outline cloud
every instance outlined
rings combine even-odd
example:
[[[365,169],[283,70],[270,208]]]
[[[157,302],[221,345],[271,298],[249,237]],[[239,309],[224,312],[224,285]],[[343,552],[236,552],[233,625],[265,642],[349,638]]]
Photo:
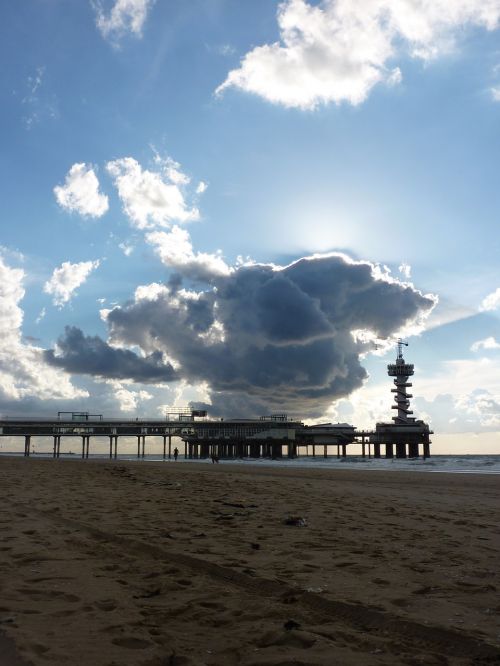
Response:
[[[83,216],[86,216],[98,218],[105,214],[109,208],[108,197],[99,191],[99,182],[92,166],[84,163],[75,163],[70,169],[66,177],[64,186],[55,186],[54,193],[58,204],[64,209],[70,212],[76,212]]]
[[[490,88],[490,91],[493,102],[500,102],[500,86],[494,86]]]
[[[398,268],[399,272],[403,275],[404,278],[409,279],[410,279],[411,275],[411,267],[408,263],[402,262],[400,266]]]
[[[147,18],[148,13],[154,4],[156,0],[115,0],[114,4],[108,13],[105,11],[101,0],[93,0],[92,4],[96,15],[96,24],[103,37],[109,39],[115,43],[124,36],[130,34],[136,37],[141,37],[144,24]]]
[[[79,328],[67,326],[63,337],[59,337],[55,350],[46,350],[44,354],[45,361],[51,365],[65,370],[70,373],[97,376],[117,380],[129,379],[135,382],[146,383],[154,383],[169,382],[178,378],[172,364],[163,362],[163,353],[157,350],[142,358],[130,350],[114,348],[97,336],[85,336]]]
[[[204,281],[209,280],[216,276],[230,275],[231,270],[219,254],[215,254],[200,252],[195,253],[188,232],[175,225],[169,232],[157,231],[146,234],[146,241],[154,247],[161,260],[166,266],[176,269],[184,275],[193,279]]]
[[[120,382],[115,380],[109,380],[106,382],[110,387],[114,396],[118,403],[120,411],[125,412],[136,412],[140,404],[141,403],[153,399],[153,394],[143,390],[134,390]]]
[[[490,336],[490,337],[474,342],[471,347],[471,351],[476,352],[483,350],[495,350],[500,349],[500,343],[496,341],[494,337]]]
[[[33,76],[29,76],[26,83],[25,93],[21,100],[21,102],[25,110],[23,117],[23,121],[26,129],[30,130],[46,119],[54,119],[58,117],[57,102],[55,95],[47,93],[44,89],[44,82],[46,71],[45,66],[38,66]]]
[[[479,307],[479,311],[493,311],[499,308],[500,304],[500,287],[493,292],[484,298]]]
[[[0,255],[0,333],[2,341],[0,348],[0,399],[3,409],[7,407],[18,410],[20,404],[54,400],[83,398],[87,396],[87,392],[74,387],[66,374],[46,365],[43,358],[43,350],[31,344],[24,344],[22,336],[23,311],[19,305],[25,294],[23,283],[25,275],[23,269],[9,267]]]
[[[238,69],[231,70],[226,79],[216,90],[217,95],[232,86],[260,96],[273,103],[304,109],[313,109],[321,104],[346,102],[356,106],[364,101],[377,83],[398,84],[402,76],[400,68],[396,66],[396,59],[406,55],[428,61],[450,51],[454,47],[455,34],[460,35],[466,26],[479,26],[491,30],[497,28],[500,17],[500,6],[497,0],[433,0],[369,0],[324,0],[317,5],[303,0],[286,0],[279,4],[277,17],[280,34],[280,41],[255,47],[244,56]]]
[[[60,308],[70,301],[74,294],[76,289],[84,283],[92,271],[100,265],[100,260],[75,263],[63,262],[61,267],[54,269],[53,273],[50,279],[45,283],[44,288],[45,293],[52,295],[54,305]]]
[[[231,405],[242,413],[260,414],[283,408],[292,413],[318,415],[334,400],[347,395],[360,386],[368,376],[359,359],[373,344],[356,341],[350,331],[364,329],[383,339],[396,335],[403,327],[427,314],[435,304],[435,297],[419,293],[413,286],[389,278],[371,263],[352,261],[341,254],[306,257],[285,267],[261,264],[239,266],[226,275],[211,276],[209,289],[197,291],[157,284],[137,288],[133,302],[104,311],[102,315],[109,328],[109,342],[115,348],[137,346],[147,356],[159,351],[171,361],[180,378],[192,385],[203,384],[211,388],[212,413],[227,414]],[[73,359],[76,367],[88,367],[78,339],[65,338],[64,357]]]
[[[186,202],[183,190],[190,180],[180,169],[180,165],[169,158],[162,160],[157,157],[155,161],[158,167],[156,171],[144,170],[139,163],[131,157],[126,157],[107,163],[107,170],[113,178],[125,212],[133,226],[139,229],[159,227],[168,227],[174,222],[185,222],[199,219],[199,210],[195,207],[189,207]]]

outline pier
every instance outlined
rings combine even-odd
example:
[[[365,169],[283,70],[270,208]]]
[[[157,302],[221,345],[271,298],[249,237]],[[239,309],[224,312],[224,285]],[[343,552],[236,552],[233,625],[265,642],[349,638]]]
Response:
[[[182,442],[181,453],[187,459],[204,459],[214,455],[221,459],[269,458],[273,459],[292,458],[299,456],[347,458],[350,444],[360,444],[362,458],[399,457],[429,457],[430,451],[429,427],[420,422],[404,425],[378,424],[375,430],[357,430],[349,424],[329,424],[307,425],[300,421],[290,420],[284,415],[264,417],[256,419],[212,420],[192,417],[188,420],[146,420],[88,419],[80,413],[77,418],[51,419],[32,419],[6,418],[0,419],[0,437],[15,437],[24,440],[24,456],[29,457],[32,453],[32,438],[37,437],[50,437],[53,443],[52,458],[60,458],[62,440],[80,453],[82,459],[87,459],[91,451],[91,442],[96,437],[107,437],[109,441],[109,459],[118,458],[120,438],[133,438],[137,440],[137,459],[145,458],[148,449],[147,439],[160,437],[163,443],[162,456],[164,460],[173,458],[172,438],[177,438]]]

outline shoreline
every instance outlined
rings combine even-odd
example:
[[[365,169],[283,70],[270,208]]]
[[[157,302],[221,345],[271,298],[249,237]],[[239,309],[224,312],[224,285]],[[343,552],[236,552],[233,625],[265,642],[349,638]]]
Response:
[[[463,454],[455,456],[438,455],[425,459],[393,459],[377,458],[365,459],[355,456],[345,459],[339,459],[332,456],[326,459],[321,456],[313,457],[300,456],[294,459],[270,459],[256,458],[234,459],[221,459],[219,463],[225,467],[230,465],[240,468],[251,467],[256,470],[265,468],[288,469],[349,470],[373,472],[396,472],[454,474],[493,476],[500,474],[500,455]],[[61,453],[60,459],[78,462],[94,461],[133,463],[168,463],[186,465],[212,465],[211,459],[185,459],[181,455],[176,463],[173,459],[163,459],[161,454],[150,454],[138,459],[135,453],[123,454],[115,459],[110,459],[108,454],[91,454],[88,459],[82,459],[81,454],[69,453]],[[0,452],[0,459],[25,459],[23,452]],[[30,459],[53,460],[52,452],[31,453]]]

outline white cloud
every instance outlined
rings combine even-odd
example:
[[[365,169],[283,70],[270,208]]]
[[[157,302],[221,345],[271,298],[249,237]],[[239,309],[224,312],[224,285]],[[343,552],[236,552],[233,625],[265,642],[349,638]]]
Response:
[[[205,192],[208,186],[204,181],[200,181],[196,189],[196,193],[199,194],[201,194]]]
[[[111,387],[113,396],[117,402],[121,412],[135,412],[142,402],[150,400],[155,396],[146,390],[132,388],[126,383],[116,380],[105,380],[105,383]]]
[[[43,349],[22,342],[22,334],[23,312],[19,304],[25,293],[23,282],[25,275],[22,269],[9,267],[0,256],[0,334],[2,341],[0,348],[0,399],[8,402],[33,399],[41,400],[60,399],[70,399],[87,397],[87,392],[76,388],[71,383],[67,374],[57,369],[46,365],[43,359]]]
[[[479,307],[480,311],[492,311],[498,309],[500,305],[500,287],[493,292],[484,298]]]
[[[482,350],[493,350],[500,349],[500,343],[496,341],[494,337],[490,336],[490,337],[474,342],[471,347],[471,351],[476,352]]]
[[[75,163],[70,169],[66,177],[64,186],[55,186],[54,193],[58,204],[63,208],[71,212],[76,212],[83,216],[100,217],[109,209],[108,197],[99,191],[99,182],[92,166],[84,163]]]
[[[21,100],[25,112],[23,116],[23,121],[26,129],[31,130],[42,121],[46,119],[54,119],[58,117],[57,102],[56,96],[44,90],[45,66],[38,66],[34,75],[27,78],[25,93]]]
[[[492,96],[493,101],[498,102],[500,102],[500,86],[494,86],[490,88],[491,98]]]
[[[53,296],[53,304],[61,308],[72,298],[76,289],[84,283],[92,271],[98,267],[100,262],[98,260],[75,263],[63,262],[61,267],[54,269],[52,276],[44,285],[44,291]]]
[[[411,276],[411,267],[408,263],[402,262],[400,266],[398,268],[399,272],[406,278],[409,279]]]
[[[467,25],[484,27],[490,31],[496,28],[500,18],[500,5],[498,0],[350,0],[326,0],[314,5],[305,0],[286,0],[279,5],[277,18],[280,32],[280,41],[256,47],[244,56],[238,69],[232,70],[215,93],[220,93],[231,86],[259,95],[271,102],[290,107],[312,109],[320,104],[348,102],[353,105],[361,104],[378,82],[393,85],[401,80],[401,70],[394,66],[396,57],[409,53],[411,57],[429,60],[453,49],[455,34],[460,34]]]
[[[107,170],[114,179],[125,212],[134,226],[140,229],[151,228],[157,226],[169,226],[173,222],[185,222],[199,219],[199,209],[187,205],[183,191],[183,187],[189,183],[189,178],[180,171],[180,165],[169,159],[161,160],[157,157],[155,161],[159,167],[159,171],[150,171],[142,168],[136,160],[130,157],[126,157],[107,163]]]
[[[149,11],[156,0],[115,0],[114,5],[108,13],[104,10],[101,0],[95,0],[92,2],[96,15],[96,25],[104,38],[108,38],[115,42],[126,34],[131,34],[137,37],[141,37],[143,27]]]
[[[123,243],[119,243],[118,247],[120,248],[127,257],[131,255],[134,249],[134,246],[125,242],[121,242]]]
[[[175,225],[169,232],[158,231],[147,233],[146,239],[155,249],[161,260],[164,264],[194,278],[207,280],[215,276],[228,276],[232,271],[219,254],[215,254],[200,252],[195,254],[190,237],[187,231]]]

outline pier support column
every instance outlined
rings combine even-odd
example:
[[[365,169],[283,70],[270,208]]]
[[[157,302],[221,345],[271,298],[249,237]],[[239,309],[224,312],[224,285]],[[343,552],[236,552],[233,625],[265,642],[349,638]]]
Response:
[[[171,436],[169,433],[168,438],[168,458],[171,459]]]
[[[327,456],[327,446],[328,445],[324,444],[324,456],[323,456],[326,460]]]
[[[313,443],[312,446],[312,457],[315,457],[316,456],[315,447],[316,449],[315,444],[315,443]]]
[[[55,435],[53,437],[53,458],[56,458],[57,456],[57,443],[58,437],[59,436]]]
[[[60,456],[61,437],[61,435],[58,435],[57,438],[57,445],[56,458],[59,458]]]
[[[109,438],[109,458],[112,459],[113,455],[113,435],[110,435]]]
[[[85,438],[86,440],[85,436],[82,436],[82,454],[81,456],[83,460],[85,457],[85,443],[86,445]]]
[[[346,444],[342,444],[342,458],[346,458],[347,456],[347,446]]]
[[[416,443],[412,442],[411,444],[410,442],[408,446],[409,450],[409,458],[418,458],[419,456],[418,443]]]
[[[137,436],[137,458],[140,458],[140,443],[141,439],[140,436]]]
[[[117,455],[118,441],[118,435],[115,435],[114,450],[114,459],[117,459]]]
[[[86,440],[86,459],[88,459],[89,455],[89,449],[90,439],[90,435],[87,435]]]
[[[340,459],[341,455],[340,457],[340,444],[337,444],[337,459]]]
[[[31,436],[29,435],[25,435],[25,441],[24,456],[29,458],[30,454]]]
[[[425,459],[430,457],[430,443],[428,442],[424,442],[423,445],[423,458]]]
[[[365,442],[363,437],[362,442],[362,458],[365,459],[366,455],[365,446]]]
[[[146,437],[144,434],[142,437],[142,457],[144,460],[145,456],[145,447]]]
[[[374,458],[379,458],[381,457],[380,450],[380,443],[374,443]]]
[[[166,442],[167,436],[165,435],[163,435],[163,458],[164,462],[166,458]]]
[[[402,459],[407,457],[406,454],[406,444],[404,443],[396,443],[396,458]]]
[[[386,446],[386,458],[392,458],[394,457],[393,444],[391,443],[387,443]]]

